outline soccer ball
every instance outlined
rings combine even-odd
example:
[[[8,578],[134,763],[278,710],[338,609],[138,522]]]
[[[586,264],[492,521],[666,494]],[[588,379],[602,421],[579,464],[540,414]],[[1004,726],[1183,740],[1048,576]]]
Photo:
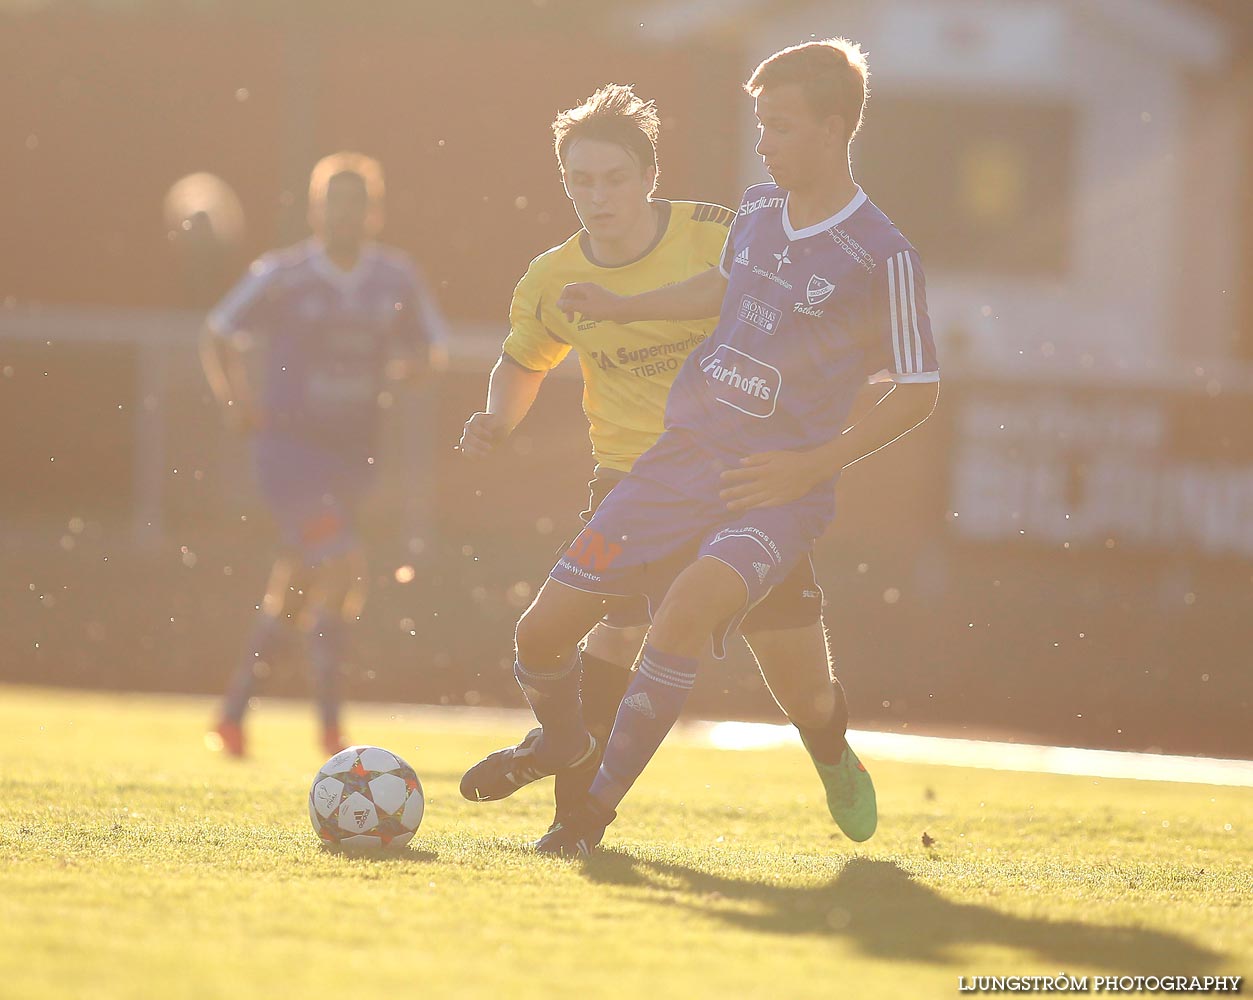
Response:
[[[309,793],[309,815],[315,831],[326,846],[365,851],[402,848],[412,839],[422,820],[424,809],[423,789],[415,771],[399,756],[379,747],[360,745],[348,748],[336,754],[322,766],[314,780]]]

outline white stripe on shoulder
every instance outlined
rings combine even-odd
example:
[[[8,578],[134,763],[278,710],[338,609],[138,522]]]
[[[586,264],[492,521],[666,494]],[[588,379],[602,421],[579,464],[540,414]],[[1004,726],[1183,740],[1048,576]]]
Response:
[[[908,283],[910,307],[914,345],[914,356],[916,360],[914,371],[919,373],[923,368],[924,364],[923,349],[917,318],[917,311],[914,272],[911,255],[907,251],[903,255],[908,271]]]
[[[898,285],[899,331],[901,342],[902,365],[897,369],[903,373],[912,373],[915,369],[915,360],[913,356],[912,343],[909,326],[908,276],[903,253],[898,253],[895,257],[897,268]]]
[[[895,258],[889,258],[887,262],[888,266],[888,282],[891,328],[892,343],[896,372],[901,370],[901,341],[899,335],[896,294]]]
[[[239,331],[243,317],[262,295],[272,282],[279,268],[275,255],[266,255],[252,263],[245,275],[210,312],[206,318],[206,324],[216,336],[228,336]]]

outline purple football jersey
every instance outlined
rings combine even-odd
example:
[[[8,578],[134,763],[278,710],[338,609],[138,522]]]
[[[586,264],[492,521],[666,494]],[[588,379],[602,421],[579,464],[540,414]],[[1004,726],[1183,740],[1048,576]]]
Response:
[[[748,188],[727,238],[719,268],[728,282],[717,327],[708,341],[689,356],[670,391],[662,440],[636,464],[636,473],[670,483],[692,496],[716,495],[718,474],[748,454],[776,450],[801,450],[816,447],[838,436],[846,425],[855,396],[869,381],[930,382],[940,377],[926,304],[925,284],[918,254],[892,223],[860,190],[835,216],[800,230],[790,224],[786,192],[771,183]],[[695,440],[711,459],[699,467],[665,462],[668,435]]]
[[[357,457],[374,448],[379,416],[378,399],[388,358],[413,354],[442,335],[439,317],[410,260],[401,252],[375,245],[365,246],[353,271],[345,272],[331,262],[318,241],[308,240],[290,248],[266,254],[252,265],[249,272],[209,315],[207,324],[219,336],[244,331],[258,339],[263,352],[260,400],[266,421],[265,432],[292,438],[335,452]]]

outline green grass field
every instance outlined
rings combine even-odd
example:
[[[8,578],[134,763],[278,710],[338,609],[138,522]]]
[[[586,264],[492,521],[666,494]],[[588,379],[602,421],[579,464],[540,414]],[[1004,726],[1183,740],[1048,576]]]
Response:
[[[524,846],[549,820],[548,783],[500,803],[473,805],[460,799],[455,784],[467,763],[520,735],[497,720],[360,706],[349,715],[350,735],[400,752],[420,772],[429,799],[425,822],[408,851],[388,861],[353,858],[321,851],[308,823],[305,793],[319,764],[309,710],[267,702],[253,720],[254,758],[242,764],[207,753],[200,738],[213,706],[204,699],[120,697],[0,687],[0,997],[54,998],[600,996],[925,998],[955,996],[961,975],[1253,974],[1253,789],[1047,776],[868,761],[880,791],[881,829],[866,846],[847,843],[828,820],[810,764],[801,750],[714,751],[677,731],[626,803],[600,854],[583,864],[535,857]]]

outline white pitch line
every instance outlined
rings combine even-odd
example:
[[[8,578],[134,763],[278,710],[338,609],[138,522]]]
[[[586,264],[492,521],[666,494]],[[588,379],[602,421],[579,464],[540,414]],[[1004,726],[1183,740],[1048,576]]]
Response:
[[[1065,775],[1253,787],[1253,761],[1047,746],[850,730],[849,743],[866,759]],[[799,744],[799,736],[791,725],[736,722],[713,723],[693,723],[684,728],[713,747],[728,750],[756,750]]]
[[[1188,783],[1253,788],[1253,761],[1049,746],[855,730],[849,730],[849,741],[866,759],[1023,772]],[[352,716],[418,725],[492,729],[511,728],[524,732],[535,724],[533,714],[523,709],[424,705],[397,703],[352,703]],[[681,740],[725,750],[749,751],[799,745],[799,735],[791,725],[743,722],[683,721],[673,735]],[[266,699],[267,704],[284,711],[306,712],[304,700]],[[180,700],[199,705],[207,700],[198,696],[149,695],[140,697],[166,702]]]

